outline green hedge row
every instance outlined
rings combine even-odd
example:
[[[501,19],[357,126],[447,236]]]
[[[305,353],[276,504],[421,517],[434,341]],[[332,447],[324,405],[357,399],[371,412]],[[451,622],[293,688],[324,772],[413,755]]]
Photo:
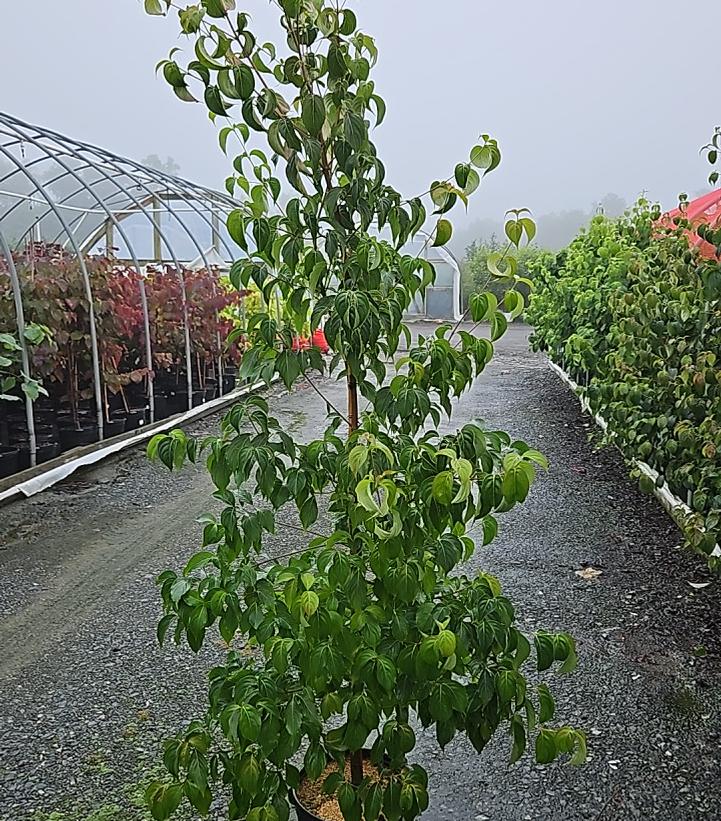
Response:
[[[616,221],[599,216],[565,250],[556,255],[547,254],[534,263],[534,287],[527,318],[534,324],[533,347],[544,351],[584,387],[593,412],[607,419],[610,436],[627,457],[641,459],[657,470],[675,494],[690,505],[694,513],[680,520],[689,543],[716,563],[710,555],[721,538],[721,272],[718,262],[704,259],[690,246],[682,224],[672,230],[659,228],[660,211],[641,201],[635,209]],[[704,237],[718,247],[721,243],[721,231],[709,230]]]

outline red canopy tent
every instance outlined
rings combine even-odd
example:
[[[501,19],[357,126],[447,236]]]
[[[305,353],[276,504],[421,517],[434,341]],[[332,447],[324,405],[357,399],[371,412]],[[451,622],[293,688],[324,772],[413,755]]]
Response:
[[[661,222],[670,226],[674,225],[672,220],[677,217],[683,217],[689,221],[692,226],[709,225],[713,228],[721,227],[721,188],[720,188],[698,198],[665,214],[662,218]],[[717,258],[716,248],[701,238],[694,230],[687,231],[690,244],[698,248],[702,256],[709,258]]]

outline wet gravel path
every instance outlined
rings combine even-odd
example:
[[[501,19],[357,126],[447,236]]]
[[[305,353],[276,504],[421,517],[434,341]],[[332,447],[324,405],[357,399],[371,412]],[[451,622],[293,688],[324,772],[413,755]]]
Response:
[[[525,328],[513,327],[487,374],[458,405],[454,425],[479,417],[542,450],[551,459],[550,473],[536,483],[526,504],[502,518],[499,539],[473,557],[471,565],[497,574],[527,628],[566,629],[577,637],[580,661],[576,674],[554,681],[559,719],[588,729],[590,761],[582,768],[534,766],[527,760],[508,768],[509,740],[499,737],[481,757],[460,739],[439,753],[432,734],[422,735],[417,751],[431,775],[432,799],[428,821],[524,821],[528,819],[716,819],[721,791],[721,644],[719,637],[721,588],[694,556],[678,550],[679,534],[654,500],[640,494],[615,451],[595,451],[587,440],[592,428],[570,393],[527,346]],[[157,648],[154,635],[159,609],[153,577],[164,568],[181,564],[197,543],[196,517],[208,508],[210,483],[201,469],[189,469],[178,478],[148,464],[140,450],[114,459],[39,496],[0,509],[0,820],[10,821],[146,821],[141,789],[157,765],[159,739],[176,729],[204,700],[205,672],[222,648],[209,645],[197,660],[187,648]],[[291,433],[305,438],[318,430],[324,417],[321,403],[309,388],[290,395],[273,391],[273,409]],[[299,534],[288,528],[269,549],[279,553],[294,549]],[[198,432],[211,430],[218,420],[211,418],[195,425]],[[341,398],[342,388],[330,382],[326,389]],[[585,567],[599,573],[578,576]],[[702,590],[689,585],[710,581]]]

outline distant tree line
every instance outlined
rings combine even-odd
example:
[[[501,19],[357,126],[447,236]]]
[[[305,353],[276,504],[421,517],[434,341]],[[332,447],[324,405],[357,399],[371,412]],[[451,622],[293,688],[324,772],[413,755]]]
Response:
[[[592,217],[601,213],[612,218],[620,216],[628,206],[627,202],[617,194],[609,193],[585,210],[580,208],[538,215],[534,213],[534,219],[537,225],[536,243],[545,249],[552,250],[559,250],[569,244],[575,237],[583,226],[587,225]],[[480,243],[488,242],[492,236],[503,236],[503,225],[495,219],[484,219],[475,222],[466,228],[457,230],[451,246],[456,254],[461,255],[473,242]]]
[[[531,263],[542,253],[549,250],[558,250],[569,244],[583,227],[598,213],[613,218],[620,216],[627,209],[627,203],[623,198],[613,193],[609,193],[587,211],[576,209],[536,216],[537,234],[534,243],[517,254],[520,276],[529,277]],[[465,249],[462,265],[462,297],[464,308],[467,307],[468,295],[474,291],[489,289],[501,300],[507,287],[504,281],[493,277],[488,268],[487,261],[490,254],[504,249],[506,244],[502,226],[493,219],[485,219],[475,223],[464,231],[457,231],[455,251],[463,253],[460,243],[464,243]],[[521,284],[518,289],[528,296]]]

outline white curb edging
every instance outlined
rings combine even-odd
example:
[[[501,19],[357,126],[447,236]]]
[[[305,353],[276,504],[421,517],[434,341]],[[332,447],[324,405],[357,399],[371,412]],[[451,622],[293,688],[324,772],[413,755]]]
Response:
[[[683,515],[690,515],[694,513],[690,507],[672,492],[665,481],[660,488],[655,484],[659,476],[658,472],[646,463],[634,458],[630,458],[631,464],[654,482],[654,494],[674,521],[678,524],[674,513],[677,512]],[[593,416],[596,423],[604,432],[608,430],[608,424],[604,418],[592,412],[583,387],[579,385],[571,378],[567,372],[549,359],[547,359],[550,368],[573,392],[577,396],[584,412]],[[714,557],[721,556],[721,548],[718,543],[710,555]],[[624,453],[624,458],[628,458]]]
[[[154,436],[190,422],[221,409],[232,402],[258,390],[267,384],[264,382],[258,382],[251,385],[242,387],[222,396],[198,406],[182,414],[175,416],[160,424],[156,424],[134,436],[105,446],[51,469],[0,492],[0,502],[21,494],[26,498],[41,492],[63,480],[80,468],[97,463],[114,454],[147,441]],[[272,378],[271,383],[277,382],[279,377]]]

